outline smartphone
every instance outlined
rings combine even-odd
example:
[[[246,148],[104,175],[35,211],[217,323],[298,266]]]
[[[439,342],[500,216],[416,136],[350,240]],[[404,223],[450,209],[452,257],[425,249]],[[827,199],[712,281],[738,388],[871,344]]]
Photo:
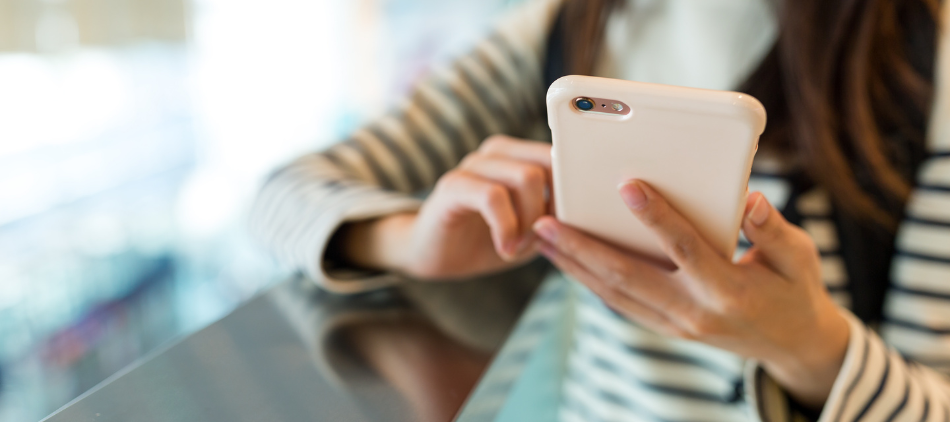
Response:
[[[766,123],[766,112],[758,100],[744,93],[697,89],[584,76],[571,75],[560,78],[550,86],[546,98],[549,125],[553,135],[552,158],[555,214],[560,221],[621,247],[665,263],[670,263],[656,236],[633,216],[618,194],[618,184],[638,178],[648,183],[695,226],[703,237],[724,257],[731,259],[737,243],[753,157]]]

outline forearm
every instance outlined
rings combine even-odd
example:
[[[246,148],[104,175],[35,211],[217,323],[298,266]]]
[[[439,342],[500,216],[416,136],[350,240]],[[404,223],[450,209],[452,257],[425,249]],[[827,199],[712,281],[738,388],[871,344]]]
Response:
[[[328,253],[332,253],[332,259],[337,260],[339,264],[365,269],[384,271],[402,271],[405,259],[402,253],[406,248],[412,224],[417,213],[399,213],[374,219],[347,223],[340,227],[332,240]]]

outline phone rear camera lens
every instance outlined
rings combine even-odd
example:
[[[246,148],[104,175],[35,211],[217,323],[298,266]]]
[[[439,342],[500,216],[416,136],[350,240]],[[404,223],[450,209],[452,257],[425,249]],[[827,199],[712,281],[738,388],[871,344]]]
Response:
[[[580,98],[575,100],[575,106],[579,109],[585,111],[586,111],[590,110],[594,108],[594,104],[591,100],[584,98]]]

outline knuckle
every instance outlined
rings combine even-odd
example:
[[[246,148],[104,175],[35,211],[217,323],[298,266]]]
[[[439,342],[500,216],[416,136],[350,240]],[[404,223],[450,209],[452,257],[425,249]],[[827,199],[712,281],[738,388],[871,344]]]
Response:
[[[621,262],[609,262],[604,264],[603,282],[607,285],[618,290],[624,290],[628,288],[628,284],[635,280],[635,272],[627,265],[625,265]]]
[[[768,230],[766,234],[770,241],[777,243],[784,244],[796,245],[801,241],[803,237],[808,238],[808,233],[801,229],[801,228],[790,223],[776,223],[771,230]]]
[[[557,242],[559,245],[565,252],[574,253],[580,249],[579,241],[574,236],[569,234],[559,236]]]
[[[723,315],[729,315],[739,317],[745,316],[749,312],[748,305],[752,303],[748,298],[749,293],[746,287],[740,284],[735,286],[731,289],[730,294],[720,299],[718,312]]]
[[[819,251],[817,246],[809,233],[800,227],[790,224],[783,226],[767,232],[768,242],[778,245],[787,245],[791,254],[803,263],[819,256]]]
[[[698,244],[699,242],[695,236],[687,235],[680,235],[670,245],[668,253],[675,259],[683,261],[691,261],[697,254]]]
[[[795,229],[789,229],[791,228],[781,227],[776,227],[774,230],[770,231],[770,235],[774,241],[781,242],[788,242],[789,238],[789,232]]]
[[[662,207],[647,203],[640,213],[640,220],[645,224],[652,227],[656,227],[662,225],[666,216],[666,210]]]
[[[486,205],[492,208],[496,208],[501,206],[508,200],[508,193],[506,189],[500,185],[496,184],[491,184],[484,190],[484,198]]]
[[[465,156],[459,164],[458,167],[463,168],[467,168],[473,165],[475,161],[481,160],[482,155],[480,152],[476,151],[470,153]]]
[[[606,277],[604,277],[604,283],[611,288],[618,288],[624,284],[628,278],[624,273],[622,269],[619,269],[615,266],[608,267]]]
[[[485,139],[481,144],[478,150],[485,153],[492,153],[497,152],[504,147],[505,144],[509,141],[505,135],[492,135]]]
[[[435,189],[445,189],[445,188],[455,184],[462,177],[462,173],[458,169],[454,169],[448,171],[441,176],[436,183]]]
[[[722,325],[718,317],[707,312],[695,312],[686,322],[686,331],[693,337],[699,339],[717,336],[722,332]]]
[[[759,237],[763,241],[770,244],[780,244],[784,242],[786,237],[782,230],[776,229],[766,230],[761,233]]]
[[[618,285],[627,282],[635,277],[635,273],[634,269],[622,262],[614,262],[609,266],[610,272],[617,278]]]
[[[526,166],[523,171],[520,172],[519,177],[519,184],[531,187],[543,185],[545,178],[545,174],[543,170],[536,166]]]

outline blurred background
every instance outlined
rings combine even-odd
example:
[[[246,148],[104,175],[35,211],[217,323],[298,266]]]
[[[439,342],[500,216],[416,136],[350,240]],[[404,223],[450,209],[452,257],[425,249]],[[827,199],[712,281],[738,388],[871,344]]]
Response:
[[[0,422],[39,420],[129,364],[219,318],[256,293],[287,276],[245,236],[245,213],[263,177],[274,167],[302,152],[322,148],[388,108],[432,67],[463,51],[488,30],[495,17],[518,0],[0,0]]]

